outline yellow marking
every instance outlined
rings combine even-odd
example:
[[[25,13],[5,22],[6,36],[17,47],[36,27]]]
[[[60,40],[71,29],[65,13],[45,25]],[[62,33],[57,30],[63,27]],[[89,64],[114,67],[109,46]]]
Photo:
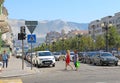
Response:
[[[20,79],[14,79],[10,80],[0,80],[0,83],[22,83],[22,80]]]

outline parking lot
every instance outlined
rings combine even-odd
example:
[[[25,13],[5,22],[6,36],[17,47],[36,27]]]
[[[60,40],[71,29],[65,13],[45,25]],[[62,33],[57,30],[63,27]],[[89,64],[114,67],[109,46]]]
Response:
[[[80,67],[78,71],[73,70],[72,71],[70,67],[68,67],[68,70],[64,70],[65,67],[64,62],[65,61],[57,61],[55,67],[45,67],[37,68],[39,72],[39,73],[34,75],[28,76],[23,76],[22,79],[24,83],[31,83],[29,82],[35,83],[36,80],[42,83],[62,83],[60,82],[67,83],[120,83],[120,78],[119,80],[120,74],[120,62],[118,66],[96,66],[88,64],[81,63]],[[34,80],[27,80],[31,78]],[[73,63],[71,61],[71,63],[73,67]]]

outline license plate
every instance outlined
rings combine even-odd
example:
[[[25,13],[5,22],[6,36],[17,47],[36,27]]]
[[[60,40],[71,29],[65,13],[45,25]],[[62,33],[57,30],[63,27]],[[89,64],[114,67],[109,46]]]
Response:
[[[110,61],[109,63],[114,63],[114,61]]]

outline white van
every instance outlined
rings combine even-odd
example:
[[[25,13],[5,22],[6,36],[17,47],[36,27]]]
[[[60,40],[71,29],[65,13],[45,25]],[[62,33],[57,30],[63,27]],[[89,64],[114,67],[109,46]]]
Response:
[[[55,67],[55,58],[53,54],[49,51],[37,51],[36,53],[36,57],[34,61],[33,60],[33,65],[34,63],[37,67],[44,66],[48,66],[52,65],[52,67]]]

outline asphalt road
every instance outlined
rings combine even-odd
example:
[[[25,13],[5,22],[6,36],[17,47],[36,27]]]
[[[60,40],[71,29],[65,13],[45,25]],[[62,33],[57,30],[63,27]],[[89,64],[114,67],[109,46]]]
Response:
[[[59,61],[57,62],[56,63],[56,67],[46,67],[38,68],[38,72],[39,71],[37,74],[25,76],[20,77],[8,78],[11,79],[21,79],[23,83],[120,83],[120,66],[95,66],[86,64],[82,64],[82,62],[78,71],[72,70],[71,70],[69,66],[68,70],[64,70],[65,66],[63,61]],[[72,65],[73,67],[73,63],[71,63]]]

